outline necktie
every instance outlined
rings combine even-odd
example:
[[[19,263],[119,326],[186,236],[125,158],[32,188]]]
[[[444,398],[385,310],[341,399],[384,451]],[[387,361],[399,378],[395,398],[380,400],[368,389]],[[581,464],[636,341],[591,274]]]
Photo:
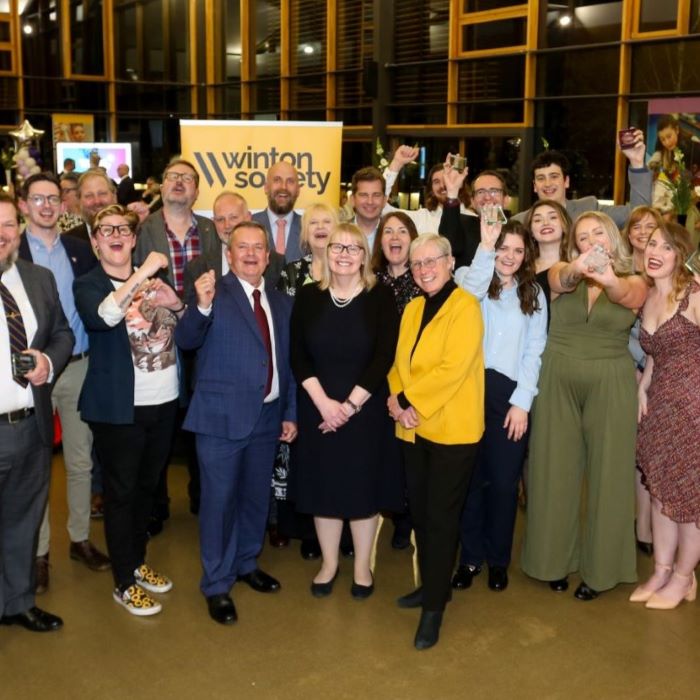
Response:
[[[272,348],[270,332],[266,313],[260,302],[261,294],[260,290],[256,289],[253,292],[254,308],[254,312],[263,340],[266,350],[268,359],[267,366],[268,370],[265,391],[265,396],[269,395],[272,385],[273,369]]]
[[[0,291],[7,321],[9,335],[10,349],[11,353],[19,353],[27,349],[28,346],[25,327],[19,308],[16,301],[7,287],[0,281]],[[28,385],[28,380],[22,377],[13,377],[14,381],[24,388]]]
[[[276,251],[282,255],[286,254],[285,253],[286,245],[285,237],[286,219],[282,218],[278,218],[276,222],[277,231],[276,234],[275,245]]]

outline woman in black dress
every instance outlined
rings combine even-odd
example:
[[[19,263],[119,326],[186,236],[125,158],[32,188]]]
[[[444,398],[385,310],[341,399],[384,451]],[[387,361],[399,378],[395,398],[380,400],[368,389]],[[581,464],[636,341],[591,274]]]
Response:
[[[313,513],[323,558],[322,565],[311,586],[312,593],[319,597],[330,594],[338,570],[338,553],[343,520],[349,518],[355,553],[352,595],[357,599],[369,597],[374,587],[370,558],[380,510],[398,511],[402,505],[402,485],[398,448],[385,407],[388,396],[387,373],[392,363],[398,332],[398,315],[391,290],[377,284],[369,265],[369,252],[365,236],[352,224],[341,224],[331,236],[320,282],[302,287],[297,296],[291,320],[291,363],[299,386],[298,413],[299,430],[296,484],[296,501],[299,512]]]

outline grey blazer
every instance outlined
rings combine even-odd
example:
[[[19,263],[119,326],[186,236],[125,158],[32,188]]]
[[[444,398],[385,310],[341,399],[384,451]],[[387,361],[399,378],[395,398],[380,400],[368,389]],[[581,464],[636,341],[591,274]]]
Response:
[[[301,228],[301,215],[294,211],[291,227],[287,239],[286,248],[284,257],[287,262],[292,262],[304,257],[300,246]],[[252,215],[252,219],[262,225],[268,233],[270,248],[274,252],[275,246],[274,233],[271,231],[268,210],[265,209]],[[272,263],[272,257],[270,262]]]

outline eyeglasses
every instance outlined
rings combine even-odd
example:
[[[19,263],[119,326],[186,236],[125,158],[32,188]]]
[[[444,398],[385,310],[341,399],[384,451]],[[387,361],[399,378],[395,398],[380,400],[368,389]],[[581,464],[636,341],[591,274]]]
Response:
[[[183,173],[174,171],[170,171],[165,174],[164,179],[171,182],[176,182],[180,180],[187,184],[195,183],[195,175],[188,173]]]
[[[488,195],[494,197],[501,195],[503,192],[503,188],[482,188],[475,190],[474,195],[477,197],[482,197]]]
[[[110,238],[116,233],[122,237],[127,237],[132,236],[133,232],[130,226],[126,224],[118,225],[100,224],[96,228],[104,238]]]
[[[359,256],[363,249],[361,246],[354,244],[345,245],[338,243],[331,243],[328,247],[331,252],[336,255],[339,255],[344,252],[347,252],[350,256],[355,257]]]
[[[418,260],[410,262],[409,266],[412,271],[418,271],[423,268],[427,269],[431,269],[435,267],[439,259],[447,257],[446,253],[439,256],[425,258],[422,260]]]
[[[46,195],[35,194],[27,197],[28,201],[32,202],[36,206],[44,206],[44,204],[48,202],[52,206],[56,206],[60,205],[61,201],[61,197],[58,195],[52,195],[44,196]]]

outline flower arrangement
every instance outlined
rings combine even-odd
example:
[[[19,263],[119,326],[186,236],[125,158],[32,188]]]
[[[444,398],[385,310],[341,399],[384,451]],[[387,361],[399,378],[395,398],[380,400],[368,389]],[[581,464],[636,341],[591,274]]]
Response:
[[[659,178],[661,183],[667,188],[673,210],[677,215],[686,216],[694,201],[695,194],[690,174],[686,167],[684,154],[680,148],[676,147],[673,152],[673,160],[674,166],[672,170],[662,169]]]

